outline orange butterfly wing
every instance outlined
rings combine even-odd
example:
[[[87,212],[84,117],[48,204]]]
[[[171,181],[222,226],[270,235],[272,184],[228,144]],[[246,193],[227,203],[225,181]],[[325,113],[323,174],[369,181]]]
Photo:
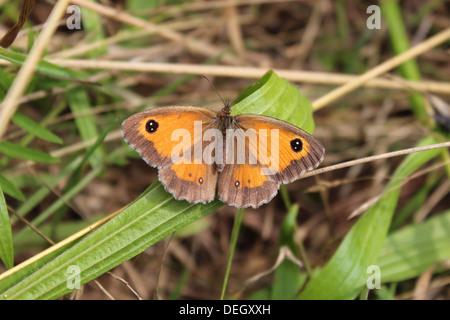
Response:
[[[325,150],[321,144],[313,137],[304,131],[293,125],[277,119],[265,116],[248,114],[244,114],[234,117],[234,135],[237,143],[232,147],[234,151],[227,148],[225,153],[234,153],[228,158],[233,159],[232,163],[226,163],[219,174],[218,187],[218,198],[226,203],[240,208],[245,207],[251,207],[256,208],[265,203],[269,202],[278,192],[279,184],[292,182],[297,179],[303,174],[316,168],[323,159]],[[237,151],[237,144],[245,145],[245,150]],[[237,161],[240,154],[242,161]],[[255,134],[245,134],[253,131]]]
[[[316,168],[322,161],[325,154],[325,150],[321,143],[311,135],[299,128],[287,122],[267,116],[244,114],[235,117],[238,126],[244,130],[255,129],[258,137],[257,145],[253,144],[250,145],[251,152],[256,156],[264,171],[270,181],[286,184],[296,180],[306,173]]]
[[[152,109],[135,114],[125,120],[122,125],[122,131],[126,142],[135,149],[148,164],[159,168],[159,178],[166,190],[173,194],[177,200],[186,200],[192,203],[202,202],[204,203],[212,201],[215,197],[215,193],[217,181],[217,172],[214,165],[196,161],[195,145],[201,143],[203,132],[213,124],[217,113],[203,108],[174,106],[176,107],[164,107]],[[181,139],[177,132],[181,134],[184,132],[188,133],[190,139]],[[173,158],[174,150],[180,150],[181,155]],[[201,122],[201,129],[197,130],[195,126],[195,122]],[[202,156],[204,147],[200,147],[199,155]],[[186,155],[191,157],[186,160]]]

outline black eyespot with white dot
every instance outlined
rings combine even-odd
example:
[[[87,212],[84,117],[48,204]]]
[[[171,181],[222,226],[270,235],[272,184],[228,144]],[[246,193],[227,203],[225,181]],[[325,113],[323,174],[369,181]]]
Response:
[[[240,182],[238,181],[235,182],[235,187],[239,187],[240,186]]]
[[[302,141],[298,138],[296,139],[291,140],[290,144],[292,149],[294,152],[298,152],[302,151],[303,145]]]
[[[149,133],[155,133],[159,126],[159,123],[152,119],[148,121],[147,120],[146,127],[146,131]]]
[[[203,184],[203,180],[204,182],[203,178],[199,178],[198,180],[199,184]]]

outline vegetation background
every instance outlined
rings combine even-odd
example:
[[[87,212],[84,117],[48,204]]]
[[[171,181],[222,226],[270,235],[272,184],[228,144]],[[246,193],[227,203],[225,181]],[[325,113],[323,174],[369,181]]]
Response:
[[[362,82],[340,99],[320,100],[334,89],[434,36],[450,30],[450,4],[442,0],[371,1],[285,0],[142,1],[138,0],[72,1],[74,11],[68,11],[44,48],[43,60],[32,72],[25,92],[18,97],[17,107],[7,108],[7,98],[26,58],[34,55],[32,50],[56,2],[38,0],[11,46],[0,51],[0,127],[2,134],[0,145],[0,223],[0,274],[32,257],[33,263],[4,278],[0,277],[0,298],[33,299],[77,298],[82,299],[255,299],[450,299],[450,260],[449,156],[446,148],[370,162],[310,177],[288,184],[267,206],[242,211],[216,203],[192,206],[172,200],[157,183],[157,169],[151,168],[121,139],[120,124],[128,115],[150,107],[169,105],[195,105],[219,109],[223,105],[214,89],[200,75],[208,76],[223,97],[233,100],[248,86],[260,79],[252,92],[245,93],[236,107],[244,112],[250,105],[248,98],[260,99],[253,106],[273,105],[275,115],[295,123],[277,99],[287,80],[299,89],[286,104],[286,109],[298,107],[305,115],[314,110],[315,135],[328,151],[322,166],[449,140],[450,58],[449,37],[374,81]],[[42,258],[36,254],[112,213],[124,212],[98,229]],[[20,19],[21,2],[0,1],[0,37]],[[82,266],[82,289],[70,292],[67,266]],[[381,9],[380,29],[368,29],[368,6],[375,4]],[[378,289],[368,290],[366,280],[378,272],[368,266],[378,266],[381,282]],[[80,8],[81,27],[70,30],[68,26]],[[10,122],[6,109],[13,110]]]

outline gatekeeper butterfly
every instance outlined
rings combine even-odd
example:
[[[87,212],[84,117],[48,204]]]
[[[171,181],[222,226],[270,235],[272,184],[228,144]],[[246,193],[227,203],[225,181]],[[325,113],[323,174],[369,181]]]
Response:
[[[207,203],[215,199],[217,190],[217,197],[226,204],[240,208],[251,207],[256,208],[270,201],[277,193],[280,185],[292,182],[318,166],[324,158],[325,150],[319,141],[303,130],[287,122],[267,116],[252,114],[231,115],[231,105],[226,103],[219,113],[205,108],[189,106],[171,106],[155,108],[132,115],[123,122],[122,130],[125,141],[150,165],[159,169],[159,179],[167,190],[178,200],[186,200],[191,203]]]

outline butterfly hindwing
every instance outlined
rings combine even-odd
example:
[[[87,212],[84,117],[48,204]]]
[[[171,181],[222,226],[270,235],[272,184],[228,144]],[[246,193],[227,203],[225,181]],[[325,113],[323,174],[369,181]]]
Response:
[[[221,173],[220,171],[218,182],[218,198],[222,201],[230,205],[240,208],[251,207],[256,208],[269,201],[278,193],[279,184],[268,179],[267,176],[262,175],[260,166],[247,164],[226,164]]]
[[[262,167],[257,158],[252,157],[251,149],[250,145],[256,136],[254,130],[244,131],[233,124],[233,130],[227,132],[224,143],[225,147],[224,154],[224,163],[222,171],[219,173],[218,184],[218,198],[222,201],[230,205],[240,208],[251,207],[256,208],[270,201],[277,193],[279,186],[277,182],[270,181],[268,177],[263,174]],[[229,137],[233,134],[232,138]]]
[[[212,164],[179,163],[175,163],[159,170],[159,178],[165,187],[166,190],[173,194],[177,200],[186,200],[191,203],[207,203],[215,199],[217,180],[217,171]]]

